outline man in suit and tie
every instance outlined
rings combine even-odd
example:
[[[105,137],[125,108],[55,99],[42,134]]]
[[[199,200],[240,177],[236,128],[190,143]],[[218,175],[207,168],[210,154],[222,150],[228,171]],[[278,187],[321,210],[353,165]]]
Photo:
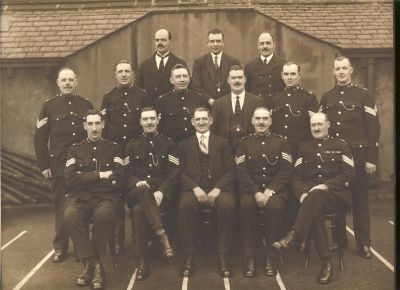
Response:
[[[160,29],[155,34],[155,43],[156,53],[148,59],[141,63],[139,67],[137,82],[137,85],[148,92],[153,102],[161,95],[164,94],[173,89],[173,87],[170,81],[170,75],[172,67],[179,63],[180,64],[186,65],[185,61],[176,56],[169,50],[170,48],[172,37],[171,33],[165,29]]]
[[[219,28],[215,28],[208,32],[207,46],[210,52],[196,59],[195,60],[193,66],[193,74],[192,83],[193,89],[198,91],[207,98],[209,104],[212,105],[215,100],[229,93],[230,89],[227,79],[229,68],[233,65],[240,65],[239,60],[223,52],[224,44],[224,34]]]
[[[245,74],[247,79],[246,86],[246,90],[261,97],[266,101],[268,106],[271,98],[274,94],[278,93],[284,89],[285,85],[281,77],[282,67],[285,61],[275,54],[275,42],[273,37],[268,31],[260,34],[258,41],[258,47],[260,54],[257,58],[245,65]]]
[[[192,123],[196,130],[196,133],[178,144],[182,167],[182,171],[180,183],[181,188],[178,211],[178,228],[182,249],[186,256],[182,272],[183,276],[193,276],[193,268],[192,259],[195,252],[196,237],[200,219],[200,208],[209,206],[216,213],[217,237],[217,248],[219,256],[219,270],[222,277],[229,277],[231,274],[229,262],[229,253],[234,236],[235,220],[235,200],[232,192],[234,180],[234,165],[233,156],[228,140],[214,134],[209,130],[213,120],[208,109],[204,107],[198,107],[194,112]]]
[[[251,119],[255,108],[265,106],[263,99],[245,91],[246,78],[242,67],[238,65],[233,65],[229,70],[227,81],[231,89],[231,93],[220,98],[214,102],[212,113],[213,120],[212,127],[212,131],[219,136],[229,139],[233,153],[234,152],[240,139],[244,136],[254,132],[254,128],[251,123]]]

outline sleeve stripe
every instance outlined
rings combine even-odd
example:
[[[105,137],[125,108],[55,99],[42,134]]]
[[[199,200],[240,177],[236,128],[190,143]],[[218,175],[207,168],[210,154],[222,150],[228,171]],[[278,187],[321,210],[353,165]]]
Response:
[[[39,121],[38,119],[36,125],[36,126],[38,129],[44,125],[47,124],[48,120],[48,117],[47,117],[43,118],[43,119]]]
[[[168,155],[168,159],[170,162],[175,164],[179,166],[179,158],[176,157],[172,155]]]
[[[124,165],[128,165],[130,161],[130,159],[128,155],[124,160]]]
[[[376,104],[373,109],[367,106],[364,106],[365,112],[366,112],[374,116],[374,118],[377,114],[377,109]]]
[[[66,165],[66,167],[68,167],[73,164],[75,164],[76,160],[75,158],[70,158],[72,159],[67,160]]]
[[[282,155],[283,159],[287,160],[290,164],[291,163],[293,162],[291,155],[287,153],[283,152],[282,151]]]
[[[243,156],[235,157],[235,161],[237,165],[238,165],[243,162],[245,161],[245,155],[241,155]]]
[[[122,158],[118,157],[114,157],[114,159],[113,159],[115,163],[117,163],[123,166],[124,166],[124,160]]]
[[[354,167],[354,162],[352,158],[351,159],[348,157],[344,155],[342,155],[342,160],[346,163],[352,167]]]
[[[104,115],[102,116],[106,115],[107,110],[106,109],[102,109],[104,110],[101,110],[101,115]]]
[[[294,167],[296,167],[302,164],[303,158],[301,157],[297,159],[295,163]]]

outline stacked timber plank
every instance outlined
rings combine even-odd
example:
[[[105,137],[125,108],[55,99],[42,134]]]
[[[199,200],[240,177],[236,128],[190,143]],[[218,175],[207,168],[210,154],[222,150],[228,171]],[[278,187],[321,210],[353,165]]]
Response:
[[[53,198],[51,191],[50,182],[43,177],[37,166],[35,158],[27,155],[16,152],[10,149],[1,148],[1,199],[2,205],[19,205],[41,203],[47,203],[52,202]]]

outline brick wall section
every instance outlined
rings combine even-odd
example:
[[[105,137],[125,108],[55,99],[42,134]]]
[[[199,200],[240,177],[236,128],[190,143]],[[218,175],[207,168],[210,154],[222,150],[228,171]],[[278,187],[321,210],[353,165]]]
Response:
[[[0,41],[1,45],[0,58],[35,58],[64,57],[90,44],[146,14],[151,10],[157,9],[161,11],[169,9],[185,11],[185,9],[196,9],[247,8],[251,7],[267,16],[307,34],[343,48],[393,48],[393,6],[391,2],[360,2],[336,2],[332,0],[323,3],[311,0],[301,4],[297,1],[281,1],[219,0],[138,0],[120,4],[120,7],[106,7],[88,8],[90,0],[84,9],[72,5],[68,10],[65,5],[53,6],[40,9],[7,9],[2,11]]]

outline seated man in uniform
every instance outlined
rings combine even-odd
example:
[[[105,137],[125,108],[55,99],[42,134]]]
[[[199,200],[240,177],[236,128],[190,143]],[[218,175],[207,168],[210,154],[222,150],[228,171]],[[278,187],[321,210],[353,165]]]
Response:
[[[125,182],[122,154],[118,144],[102,139],[102,131],[105,125],[98,110],[88,110],[85,116],[84,128],[87,132],[87,139],[70,147],[65,169],[66,182],[71,192],[64,215],[64,223],[77,250],[80,259],[84,260],[84,269],[77,281],[78,286],[85,286],[91,284],[91,289],[103,289],[105,280],[104,273],[100,258],[104,254],[106,245],[113,236],[115,220],[116,203]],[[88,227],[91,222],[94,224],[93,239],[89,239]]]
[[[240,216],[241,232],[246,258],[245,270],[244,274],[246,278],[251,278],[255,276],[255,259],[257,240],[257,216],[261,208],[264,212],[263,218],[265,226],[265,231],[261,234],[265,241],[265,249],[266,263],[264,271],[266,276],[275,276],[277,271],[273,261],[274,253],[274,249],[271,244],[283,235],[285,211],[285,207],[289,194],[287,187],[289,183],[292,171],[292,159],[287,141],[282,136],[273,134],[269,131],[272,121],[272,117],[270,111],[264,107],[259,107],[253,112],[252,123],[255,129],[255,133],[243,138],[239,143],[236,155],[237,172],[240,189]]]
[[[128,143],[125,154],[125,160],[127,179],[127,186],[128,192],[126,198],[127,205],[132,209],[132,232],[134,239],[134,252],[137,257],[137,273],[136,280],[144,280],[148,275],[148,268],[146,258],[146,253],[147,245],[152,233],[159,236],[162,244],[164,257],[170,258],[174,256],[174,252],[170,244],[160,213],[160,208],[167,210],[179,177],[179,160],[175,144],[168,138],[158,134],[157,129],[159,122],[156,110],[151,107],[142,108],[140,123],[143,128],[144,133],[136,139],[133,139]]]
[[[328,131],[330,124],[325,113],[317,113],[310,118],[311,130],[314,139],[305,143],[300,147],[298,157],[295,163],[294,177],[292,183],[293,191],[301,205],[292,230],[281,240],[274,243],[273,246],[277,248],[288,248],[292,246],[295,240],[303,241],[309,232],[314,240],[318,254],[322,261],[322,266],[318,278],[319,283],[324,284],[329,283],[333,274],[333,270],[329,252],[329,248],[326,233],[323,227],[323,214],[331,212],[344,212],[351,209],[351,196],[349,187],[354,177],[354,163],[348,143],[341,139],[336,139],[328,136]]]
[[[181,188],[178,211],[178,228],[182,249],[186,256],[182,272],[183,276],[191,276],[193,272],[192,258],[195,251],[196,237],[200,220],[200,207],[211,207],[215,212],[218,238],[219,268],[222,277],[230,277],[230,271],[228,255],[234,238],[235,222],[235,200],[232,192],[234,180],[234,163],[229,141],[210,132],[210,127],[213,120],[208,109],[203,106],[195,109],[192,121],[196,134],[178,144],[181,159],[182,169],[180,184]]]

